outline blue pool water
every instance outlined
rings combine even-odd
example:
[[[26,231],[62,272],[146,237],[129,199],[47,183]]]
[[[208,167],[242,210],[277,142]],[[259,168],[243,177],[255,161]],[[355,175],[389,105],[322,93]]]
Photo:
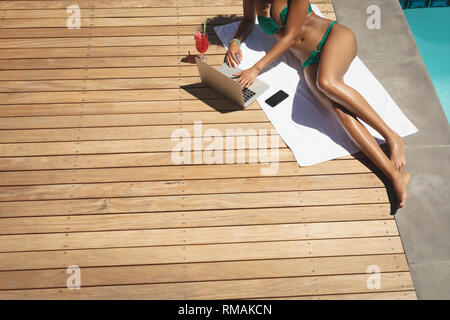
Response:
[[[404,10],[405,15],[413,34],[426,66],[445,112],[445,113],[450,124],[450,7],[443,7],[441,8],[431,8],[409,9]]]

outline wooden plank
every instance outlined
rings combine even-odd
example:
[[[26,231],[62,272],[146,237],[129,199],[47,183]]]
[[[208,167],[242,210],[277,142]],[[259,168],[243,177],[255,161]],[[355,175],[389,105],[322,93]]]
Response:
[[[141,17],[164,16],[177,16],[177,7],[167,7],[165,8],[125,8],[97,9],[95,8],[91,10],[81,11],[80,10],[81,16],[88,17]],[[5,17],[7,19],[34,19],[57,18],[62,18],[67,19],[70,15],[65,9],[43,9],[27,10],[19,9],[7,10]],[[197,12],[200,10],[197,7]]]
[[[225,16],[209,14],[188,16],[172,16],[140,17],[112,17],[108,18],[96,17],[86,17],[82,15],[80,18],[80,26],[97,27],[109,27],[113,26],[117,27],[124,26],[163,26],[180,24],[183,25],[201,25],[206,17],[209,24],[220,25],[239,20],[226,17],[227,14],[232,17],[235,15],[226,13]],[[20,19],[12,18],[5,19],[2,23],[2,28],[6,29],[11,28],[50,28],[67,28],[67,17],[61,18]]]
[[[0,186],[38,185],[43,184],[69,184],[103,182],[125,182],[175,180],[200,179],[211,179],[274,176],[280,177],[285,176],[297,176],[327,174],[367,173],[371,171],[357,160],[350,160],[346,161],[337,161],[321,163],[315,166],[303,167],[299,167],[297,162],[234,164],[220,164],[210,165],[206,164],[191,166],[193,165],[178,165],[174,162],[174,166],[164,168],[158,167],[122,168],[84,169],[60,170],[20,171],[0,172]],[[266,168],[269,172],[266,174],[262,168]]]
[[[114,36],[118,37],[125,36],[159,35],[192,35],[202,27],[198,25],[174,25],[172,26],[145,26],[123,27],[114,27],[82,28],[78,29],[56,28],[38,28],[16,29],[8,29],[7,32],[0,32],[0,39],[25,38],[38,38],[61,37],[65,37],[69,38],[74,37],[91,37]],[[206,25],[206,32],[209,34],[214,34],[215,32],[212,25]]]
[[[21,234],[65,232],[125,230],[163,228],[198,227],[236,225],[274,224],[281,223],[300,223],[365,220],[393,219],[393,215],[390,215],[390,204],[370,204],[352,205],[305,207],[273,208],[238,209],[222,210],[167,212],[114,214],[66,216],[44,216],[47,212],[38,212],[35,217],[24,217],[0,219],[0,226],[1,234]]]
[[[134,137],[142,135],[147,138],[148,130],[131,130],[131,135],[126,140],[117,140],[115,135],[110,134],[105,130],[89,130],[91,135],[84,135],[82,140],[80,135],[76,135],[75,130],[60,131],[61,134],[70,133],[68,142],[51,142],[52,139],[59,140],[58,138],[51,138],[47,135],[42,139],[50,142],[15,143],[0,144],[0,151],[1,157],[13,157],[73,154],[77,155],[105,153],[169,152],[180,150],[174,148],[180,141],[165,138],[144,139],[131,139]],[[227,124],[229,131],[224,131],[229,139],[223,139],[221,144],[218,137],[216,150],[227,150],[224,154],[223,163],[231,163],[241,161],[246,162],[248,153],[244,150],[263,150],[272,148],[273,150],[286,148],[285,144],[273,131],[266,129],[269,123],[248,124],[245,131],[239,127],[243,124]],[[172,132],[181,128],[188,138],[190,133],[192,138],[186,141],[191,145],[191,160],[195,151],[204,151],[209,144],[208,139],[193,137],[192,133],[195,127],[186,125],[179,128],[172,126]],[[168,132],[167,128],[156,127],[154,131],[163,137]],[[185,153],[188,163],[199,163],[204,162],[189,162],[189,156],[185,147]],[[209,125],[216,130],[220,130],[220,124]],[[259,156],[260,162],[269,162],[266,158]],[[267,140],[267,145],[258,145],[258,140],[262,143]],[[109,140],[111,141],[85,141],[92,140]],[[20,135],[27,138],[31,135]],[[121,128],[113,128],[119,132]],[[242,158],[236,158],[240,153]],[[174,164],[173,158],[169,164]],[[270,137],[267,133],[273,133]],[[79,133],[83,132],[80,127]],[[204,129],[209,126],[205,124]]]
[[[83,155],[53,156],[21,157],[0,157],[0,171],[37,170],[85,168],[136,167],[145,167],[174,165],[171,156],[167,152],[155,153],[109,154]],[[289,148],[280,148],[278,162],[291,162],[295,160]],[[259,150],[253,149],[249,149],[245,152],[249,155],[244,163],[250,163],[249,159],[253,159],[258,156]],[[191,163],[203,152],[195,151],[191,153]],[[346,160],[352,160],[351,156],[334,159],[333,161]]]
[[[41,48],[13,49],[2,49],[0,52],[0,59],[8,59],[12,58],[16,59],[21,58],[57,58],[96,57],[134,57],[163,56],[188,54],[189,50],[193,54],[197,54],[197,52],[194,44],[190,45],[170,46],[142,46],[120,47],[95,47],[89,48],[89,53],[87,48],[57,48],[45,49]],[[225,54],[226,52],[225,48],[221,45],[211,45],[208,49],[206,56],[210,55]]]
[[[65,58],[45,59],[41,58],[35,59],[8,59],[2,60],[2,70],[17,70],[23,69],[27,70],[38,69],[67,69],[80,68],[84,69],[88,68],[114,68],[137,67],[152,67],[171,66],[184,67],[190,65],[180,60],[182,60],[186,55],[175,56],[162,56],[140,57],[112,57],[107,59],[91,57],[87,58]],[[215,66],[221,65],[224,61],[224,55],[218,55],[208,55],[208,64]]]
[[[56,84],[65,82],[70,83],[75,83],[67,80],[79,80],[108,79],[112,79],[159,78],[161,82],[165,79],[175,82],[177,77],[181,79],[188,77],[198,77],[198,71],[196,66],[189,63],[179,62],[177,66],[151,67],[123,68],[88,68],[87,64],[84,69],[59,69],[37,70],[8,70],[0,71],[0,75],[4,81],[0,82],[4,86],[3,90],[11,88],[11,86],[6,86],[12,81],[21,81],[25,80],[33,82],[32,80],[61,80],[58,82],[50,82]],[[12,84],[20,85],[20,82],[12,82]],[[26,90],[16,90],[18,92],[25,92]],[[151,85],[146,88],[152,88]],[[22,84],[26,85],[27,81]]]
[[[365,174],[328,175],[306,176],[275,177],[241,178],[205,180],[200,179],[182,181],[178,180],[166,181],[140,182],[126,183],[128,182],[85,184],[71,184],[35,186],[0,187],[0,201],[39,200],[92,198],[115,197],[126,197],[164,195],[197,194],[243,192],[291,191],[296,190],[317,190],[363,188],[384,187],[383,183],[373,172]]]
[[[118,37],[95,37],[85,38],[87,37],[76,38],[72,37],[68,38],[64,37],[58,38],[43,38],[33,39],[29,38],[23,39],[0,39],[0,48],[19,48],[23,49],[30,48],[59,48],[94,47],[125,46],[123,47],[134,46],[157,46],[162,44],[167,45],[190,45],[196,42],[195,41],[192,35],[179,35],[175,36],[165,35],[157,35],[153,36],[124,36],[120,37],[118,42]],[[216,35],[212,34],[208,37],[211,42],[220,43]]]
[[[187,88],[185,89],[160,89],[138,90],[127,90],[81,91],[59,92],[52,93],[44,92],[20,93],[0,93],[0,104],[6,104],[37,103],[68,103],[94,102],[137,101],[162,101],[167,100],[202,99],[211,99],[223,98],[223,96],[209,88]]]
[[[6,144],[1,144],[0,147],[3,157],[47,155],[82,154],[113,153],[157,152],[169,152],[176,151],[179,149],[173,149],[180,143],[171,139],[141,139],[137,140],[133,139],[125,140],[87,141],[81,141],[81,139],[75,142],[22,143]],[[229,136],[228,140],[223,139],[222,148],[218,146],[216,150],[229,150],[223,153],[223,160],[216,161],[219,163],[226,163],[226,159],[231,159],[230,163],[237,163],[237,155],[242,154],[242,163],[246,162],[247,154],[244,150],[253,149],[265,150],[270,148],[270,144],[265,148],[258,147],[257,139],[263,139],[258,135],[236,136]],[[191,138],[191,146],[192,151],[200,151],[210,144],[202,138]],[[276,134],[272,136],[274,140],[265,134],[263,137],[273,144],[273,150],[278,150],[278,143],[283,147],[285,147]],[[235,140],[234,147],[227,148],[227,142]],[[187,154],[188,150],[184,150],[187,159],[189,157]],[[171,164],[179,164],[173,160]],[[193,163],[188,160],[187,161],[188,165]],[[232,158],[226,158],[228,155]]]
[[[199,122],[198,127],[210,123],[217,124],[259,122],[269,122],[265,113],[261,110],[248,110],[246,109],[235,112],[222,113],[218,112],[211,112],[163,113],[141,114],[100,115],[56,116],[47,117],[43,116],[31,117],[12,117],[5,121],[0,121],[0,130],[7,129],[58,128],[104,127],[127,126],[179,125],[195,124],[196,121]],[[241,131],[246,131],[248,128],[241,128]]]
[[[154,26],[177,25],[178,17],[156,17],[120,18],[105,18],[85,17],[81,16],[80,21],[80,26],[98,27],[113,26]],[[45,19],[5,19],[2,23],[2,29],[15,28],[32,28],[36,27],[41,28],[67,28],[67,18],[49,18]]]
[[[131,8],[150,7],[167,6],[172,7],[176,6],[176,0],[149,0],[145,2],[137,0],[84,0],[78,5],[82,8]],[[7,9],[64,9],[73,4],[73,1],[65,0],[48,0],[44,1],[40,0],[25,0],[19,1],[2,1],[0,8]],[[198,0],[193,0],[192,4],[197,3]],[[225,0],[219,0],[220,4]]]
[[[177,1],[173,0],[149,0],[143,3],[142,1],[134,0],[83,0],[80,6],[82,8],[130,8],[153,7],[173,7],[177,5]],[[67,0],[49,0],[43,1],[29,0],[23,1],[16,0],[14,1],[4,1],[0,8],[9,9],[32,9],[53,8],[51,9],[65,8],[74,2]],[[178,5],[182,7],[197,6],[206,6],[210,5],[210,2],[203,0],[179,0]],[[219,6],[230,5],[241,5],[241,0],[217,0],[214,5],[221,5]],[[320,1],[314,0],[311,3],[320,3]]]
[[[178,0],[177,5],[183,9],[186,7],[195,6],[207,6],[211,5],[211,2],[207,0]],[[239,0],[219,0],[214,2],[215,5],[242,5],[242,2]]]
[[[10,81],[0,82],[0,92],[52,92],[78,90],[120,90],[139,89],[156,88],[160,89],[167,88],[176,88],[180,86],[185,86],[195,84],[199,87],[207,87],[199,82],[201,82],[200,77],[163,78],[149,78],[145,77],[129,78],[122,78],[119,74],[115,79],[73,80],[54,80],[32,81]]]
[[[226,112],[241,110],[236,104],[224,98],[212,99],[207,99],[202,100],[183,100],[173,101],[167,100],[163,103],[159,101],[114,102],[103,103],[47,104],[9,105],[0,105],[0,116],[42,116],[65,115],[109,114],[145,113],[164,112],[170,113],[171,112]],[[257,110],[261,109],[257,103],[253,103],[245,109],[248,110]]]
[[[2,132],[1,143],[33,143],[37,142],[46,143],[83,141],[94,141],[113,140],[120,141],[132,140],[169,139],[172,133],[176,134],[177,130],[182,130],[187,133],[193,130],[194,125],[187,125],[183,126],[177,125],[143,125],[141,126],[121,126],[78,128],[72,128],[20,130],[6,130]],[[278,135],[272,127],[270,122],[240,123],[231,123],[230,124],[222,123],[202,125],[204,131],[208,134],[206,127],[223,132],[223,138],[217,137],[217,140],[224,139],[224,146],[227,138],[236,140],[239,137],[246,137],[246,139],[267,139],[269,149],[271,139],[275,139]],[[280,150],[287,147],[280,141]],[[238,149],[246,149],[245,145],[241,145]],[[191,138],[198,142],[200,138]],[[259,147],[251,145],[253,149]],[[230,149],[236,149],[230,145]],[[226,135],[228,129],[230,133]],[[205,135],[204,140],[208,139]],[[151,134],[155,131],[155,135]],[[6,152],[3,156],[7,156]]]
[[[90,91],[84,92],[78,91],[50,93],[0,93],[0,97],[5,104],[31,103],[35,102],[42,103],[47,99],[51,103],[55,103],[68,102],[72,103],[81,102],[88,102],[143,101],[160,101],[166,98],[171,100],[184,99],[192,99],[197,98],[202,99],[213,98],[214,100],[223,96],[208,88],[195,88],[188,91],[181,89],[164,89],[142,90],[101,91]]]
[[[177,8],[173,6],[171,7],[161,7],[139,8],[95,8],[86,12],[81,14],[93,17],[128,17],[177,16]],[[26,10],[6,10],[5,19],[16,18],[41,19],[44,18],[67,18],[69,15],[65,9],[48,9]],[[222,14],[229,14],[242,15],[243,7],[242,5],[230,6],[219,6],[197,7],[186,7],[182,9],[183,15],[213,15],[219,12]]]
[[[181,67],[177,66],[171,67],[149,67],[127,68],[104,68],[82,69],[59,69],[37,70],[10,70],[0,71],[1,79],[10,81],[17,80],[52,80],[65,79],[65,81],[78,79],[79,80],[105,79],[136,78],[150,78],[148,77],[159,78],[164,77],[176,83],[178,78],[187,77],[198,77],[198,71],[196,66],[188,65]],[[4,86],[2,92],[6,89],[11,89],[7,86],[8,82],[0,82]],[[39,81],[34,84],[39,86]],[[153,88],[150,85],[145,88]],[[18,91],[19,93],[27,90]],[[74,82],[66,82],[70,84]]]
[[[157,7],[176,7],[177,5],[181,7],[196,7],[200,6],[205,7],[211,5],[209,1],[201,0],[179,0],[178,2],[175,0],[150,0],[143,2],[139,0],[83,0],[83,2],[79,4],[80,8],[144,8],[148,7],[152,8]],[[16,0],[14,1],[2,1],[0,4],[0,9],[64,9],[73,4],[73,1],[65,0],[45,0],[47,1],[39,0],[40,1],[32,0]],[[242,5],[241,0],[216,0],[213,5],[222,6],[237,6]]]
[[[7,144],[0,144],[0,154],[4,157],[45,155],[84,154],[113,153],[158,152],[174,152],[173,156],[179,152],[181,143],[185,144],[183,151],[187,159],[189,156],[189,152],[202,150],[206,152],[207,148],[211,143],[207,138],[187,137],[189,132],[180,126],[178,133],[175,130],[174,133],[186,135],[184,139],[177,138],[177,140],[164,138],[160,139],[139,139],[117,140],[95,141],[81,141],[81,138],[74,142],[15,143]],[[286,147],[277,134],[267,135],[267,131],[258,133],[251,130],[247,135],[240,135],[236,134],[228,136],[228,139],[219,137],[215,140],[217,146],[215,150],[228,150],[217,154],[223,154],[223,161],[219,159],[216,163],[237,163],[238,155],[241,154],[242,163],[246,161],[246,149],[270,150],[271,147],[274,151],[281,147]],[[268,162],[265,157],[265,153],[259,158]],[[181,160],[175,163],[173,159],[171,164],[180,164]],[[187,144],[189,144],[191,150],[187,150]],[[267,142],[267,147],[262,143]],[[262,140],[261,144],[257,143]],[[241,150],[237,152],[233,150]]]
[[[0,157],[0,171],[38,170],[47,169],[98,168],[119,167],[142,167],[168,165],[174,164],[171,158],[166,152],[158,153],[153,153],[113,154],[83,155],[54,156],[20,157]],[[279,148],[278,162],[291,162],[295,160],[289,148]],[[252,163],[248,160],[258,157],[259,150],[249,149],[245,152],[249,155],[244,163]],[[203,152],[194,150],[191,154],[191,159],[192,163]],[[355,159],[351,155],[332,160],[332,161],[349,160]]]
[[[297,277],[270,279],[237,280],[202,282],[191,282],[172,284],[154,284],[135,286],[108,286],[108,291],[103,287],[87,287],[82,290],[56,289],[40,289],[34,290],[4,291],[0,292],[0,298],[5,299],[31,299],[35,298],[56,299],[68,298],[75,299],[109,299],[196,299],[234,299],[297,295],[301,294],[306,295],[373,292],[379,291],[410,290],[414,288],[408,272],[384,273],[381,276],[383,280],[383,289],[368,289],[366,284],[367,274],[344,275],[312,277]]]
[[[81,267],[139,265],[176,263],[213,262],[247,260],[326,257],[333,256],[392,254],[403,254],[402,245],[399,236],[394,237],[382,237],[339,239],[305,240],[241,243],[213,244],[126,248],[90,249],[78,250],[0,253],[0,270],[18,270],[66,268],[72,264]]]
[[[202,130],[206,134],[210,129],[217,130],[223,133],[223,138],[228,137],[249,136],[260,136],[261,139],[278,135],[270,121],[256,122],[235,122],[231,121],[227,122],[221,119],[225,118],[234,119],[240,121],[239,117],[232,114],[216,116],[218,118],[211,117],[206,113],[195,113],[207,115],[197,117],[188,115],[184,118],[179,115],[184,113],[160,114],[156,114],[154,119],[151,113],[142,116],[149,121],[154,121],[171,122],[175,124],[164,125],[160,122],[153,125],[123,126],[95,127],[83,128],[79,126],[84,119],[75,116],[65,123],[70,125],[70,121],[78,127],[73,128],[41,129],[14,129],[1,131],[0,141],[2,143],[57,142],[84,141],[117,140],[167,139],[177,130],[182,128],[184,132],[189,133],[193,138],[195,128]],[[189,124],[179,125],[183,122],[190,118],[193,121],[203,121],[197,126]],[[204,123],[202,118],[208,119],[219,123]],[[120,121],[121,116],[114,116],[115,121]],[[131,119],[137,120],[138,115],[133,115]],[[255,120],[263,118],[261,114],[255,118]],[[285,144],[281,144],[281,148],[285,148]],[[82,121],[76,122],[77,118]],[[246,119],[251,120],[252,116]],[[208,112],[212,115],[216,113]]]
[[[380,268],[380,272],[395,272],[408,271],[408,265],[404,255],[395,254],[391,255],[358,256],[350,257],[335,257],[270,260],[218,262],[202,263],[114,267],[86,268],[81,269],[83,288],[94,286],[163,283],[193,281],[203,281],[283,277],[312,276],[346,274],[365,273],[368,265],[376,265]],[[0,280],[0,290],[47,288],[65,288],[68,275],[65,269],[54,269],[52,270],[13,271],[2,272]]]
[[[42,215],[72,215],[118,213],[199,210],[234,209],[247,208],[282,207],[302,207],[306,206],[362,204],[370,203],[375,204],[388,203],[388,197],[385,188],[367,189],[329,190],[300,191],[228,194],[217,194],[174,196],[137,197],[117,198],[89,199],[24,201],[2,202],[0,209],[0,217],[31,216],[36,216],[40,211]]]
[[[398,235],[395,220],[387,220],[340,222],[301,224],[281,224],[265,225],[188,228],[140,230],[81,232],[22,235],[0,235],[0,252],[12,252],[84,249],[128,247],[164,246],[173,245],[188,245],[218,243],[254,242],[263,241],[279,241],[327,239],[391,236]]]
[[[290,297],[283,297],[277,298],[271,297],[270,300],[417,300],[416,292],[412,290],[402,291],[383,292],[369,293],[349,294],[327,295],[302,296]],[[257,300],[264,300],[267,298],[258,298]]]

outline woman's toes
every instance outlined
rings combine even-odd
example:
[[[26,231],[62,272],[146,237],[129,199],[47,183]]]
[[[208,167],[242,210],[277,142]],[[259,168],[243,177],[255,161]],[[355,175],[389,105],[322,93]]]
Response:
[[[390,158],[393,162],[395,166],[398,171],[402,171],[405,163],[406,162],[404,148],[402,139],[399,135],[394,132],[392,136],[388,141],[388,142],[390,149]]]
[[[403,175],[405,185],[405,189],[406,187],[409,183],[411,178],[411,175],[409,173],[405,172],[402,173]]]
[[[400,201],[400,208],[403,208],[404,205],[406,200],[407,196],[406,188],[410,181],[411,176],[410,174],[406,172],[402,172],[402,177],[404,188],[404,192],[401,196]]]
[[[400,172],[404,170],[405,166],[405,162],[403,161],[399,161],[397,162],[397,166],[396,166],[398,171],[400,171]]]
[[[397,196],[398,204],[397,202],[398,208],[403,208],[407,197],[406,187],[408,184],[410,180],[410,174],[405,172],[399,172],[393,180],[392,183],[393,181],[394,188]]]

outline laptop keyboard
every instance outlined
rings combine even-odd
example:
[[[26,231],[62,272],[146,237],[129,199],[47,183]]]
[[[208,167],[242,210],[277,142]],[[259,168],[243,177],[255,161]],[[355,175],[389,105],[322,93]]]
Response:
[[[255,92],[251,90],[246,87],[245,86],[242,90],[243,98],[244,98],[244,102],[246,102],[252,97],[256,94]]]

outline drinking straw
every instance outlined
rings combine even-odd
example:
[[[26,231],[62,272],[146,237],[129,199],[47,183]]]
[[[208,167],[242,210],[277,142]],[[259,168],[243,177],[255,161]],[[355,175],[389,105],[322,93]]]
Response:
[[[203,38],[205,36],[206,28],[206,17],[204,20],[203,34]]]

